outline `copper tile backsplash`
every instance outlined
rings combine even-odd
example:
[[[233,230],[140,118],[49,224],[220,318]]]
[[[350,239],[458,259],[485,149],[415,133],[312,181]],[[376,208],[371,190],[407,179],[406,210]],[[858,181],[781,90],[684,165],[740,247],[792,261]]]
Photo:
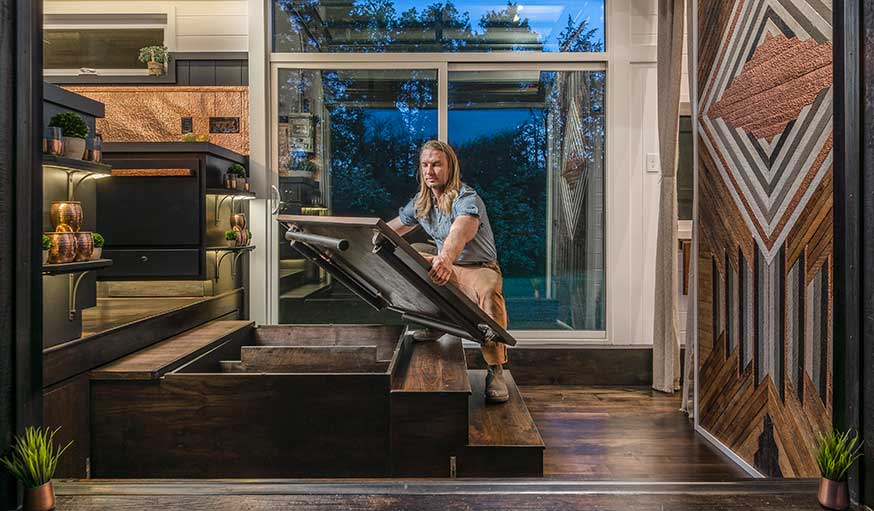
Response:
[[[105,107],[105,118],[97,120],[97,131],[103,135],[103,140],[109,142],[169,142],[182,141],[182,117],[191,117],[193,121],[193,134],[198,135],[209,135],[210,142],[248,156],[249,147],[248,87],[227,86],[179,87],[68,86],[67,89],[103,103]],[[240,133],[209,133],[209,117],[240,117]]]

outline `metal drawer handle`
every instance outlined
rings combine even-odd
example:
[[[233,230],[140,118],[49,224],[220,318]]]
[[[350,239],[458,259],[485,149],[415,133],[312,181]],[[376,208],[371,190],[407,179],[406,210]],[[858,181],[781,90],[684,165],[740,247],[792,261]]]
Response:
[[[142,263],[148,262],[148,257],[144,255],[140,257],[140,259]]]

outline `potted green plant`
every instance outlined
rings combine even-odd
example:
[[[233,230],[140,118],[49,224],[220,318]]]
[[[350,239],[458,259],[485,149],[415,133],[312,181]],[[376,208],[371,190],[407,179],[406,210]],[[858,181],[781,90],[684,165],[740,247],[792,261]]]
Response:
[[[80,160],[84,157],[86,146],[86,138],[90,132],[87,124],[82,116],[74,112],[63,112],[53,116],[50,120],[49,127],[54,127],[62,129],[63,147],[63,155],[66,157]]]
[[[225,239],[228,247],[235,247],[236,245],[238,235],[235,230],[229,230],[225,232]]]
[[[51,239],[43,233],[42,238],[42,263],[43,265],[47,264],[50,248],[51,250],[52,244]]]
[[[247,229],[247,246],[251,244],[252,242],[252,231]]]
[[[70,446],[72,442],[61,448],[60,445],[55,445],[54,438],[60,428],[54,430],[32,427],[27,427],[23,436],[16,436],[9,455],[0,459],[0,463],[17,479],[22,483],[25,489],[24,506],[24,511],[47,511],[55,508],[55,497],[52,486],[52,480],[59,458]]]
[[[841,433],[837,430],[833,430],[824,435],[820,434],[818,438],[818,449],[816,453],[816,459],[821,475],[818,496],[819,503],[825,508],[835,510],[846,510],[849,505],[849,498],[847,482],[847,473],[855,461],[862,456],[862,444],[856,435],[851,436],[849,431]]]
[[[93,245],[92,260],[100,259],[102,256],[102,249],[104,245],[105,241],[104,237],[100,234],[96,232],[92,232]]]
[[[249,189],[249,185],[247,175],[247,169],[242,165],[238,163],[233,163],[229,168],[227,172],[234,175],[236,179],[236,187],[243,190],[248,191]]]
[[[139,49],[138,60],[143,63],[147,63],[150,76],[159,76],[164,74],[165,66],[168,60],[168,50],[166,46],[148,46]]]

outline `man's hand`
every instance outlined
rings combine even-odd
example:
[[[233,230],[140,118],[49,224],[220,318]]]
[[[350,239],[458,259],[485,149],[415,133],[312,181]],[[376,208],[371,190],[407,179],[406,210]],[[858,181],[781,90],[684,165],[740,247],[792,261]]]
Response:
[[[449,281],[453,274],[453,271],[451,262],[446,260],[441,254],[432,259],[432,267],[429,274],[433,282],[440,286],[444,285]]]

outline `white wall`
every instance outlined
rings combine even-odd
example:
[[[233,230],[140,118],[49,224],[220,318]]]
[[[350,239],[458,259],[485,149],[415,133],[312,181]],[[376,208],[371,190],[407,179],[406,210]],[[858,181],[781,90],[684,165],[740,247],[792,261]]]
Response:
[[[612,158],[608,163],[607,177],[608,183],[608,274],[612,281],[608,288],[608,341],[613,344],[647,344],[652,343],[656,228],[659,197],[659,165],[647,173],[647,154],[658,158],[656,86],[657,0],[608,0],[611,50],[608,109],[608,143],[613,145]]]
[[[248,2],[244,0],[192,0],[176,1],[96,0],[77,1],[71,0],[45,0],[44,6],[45,14],[137,14],[147,13],[162,14],[167,15],[166,44],[171,51],[184,52],[227,51],[239,52],[248,51]]]

